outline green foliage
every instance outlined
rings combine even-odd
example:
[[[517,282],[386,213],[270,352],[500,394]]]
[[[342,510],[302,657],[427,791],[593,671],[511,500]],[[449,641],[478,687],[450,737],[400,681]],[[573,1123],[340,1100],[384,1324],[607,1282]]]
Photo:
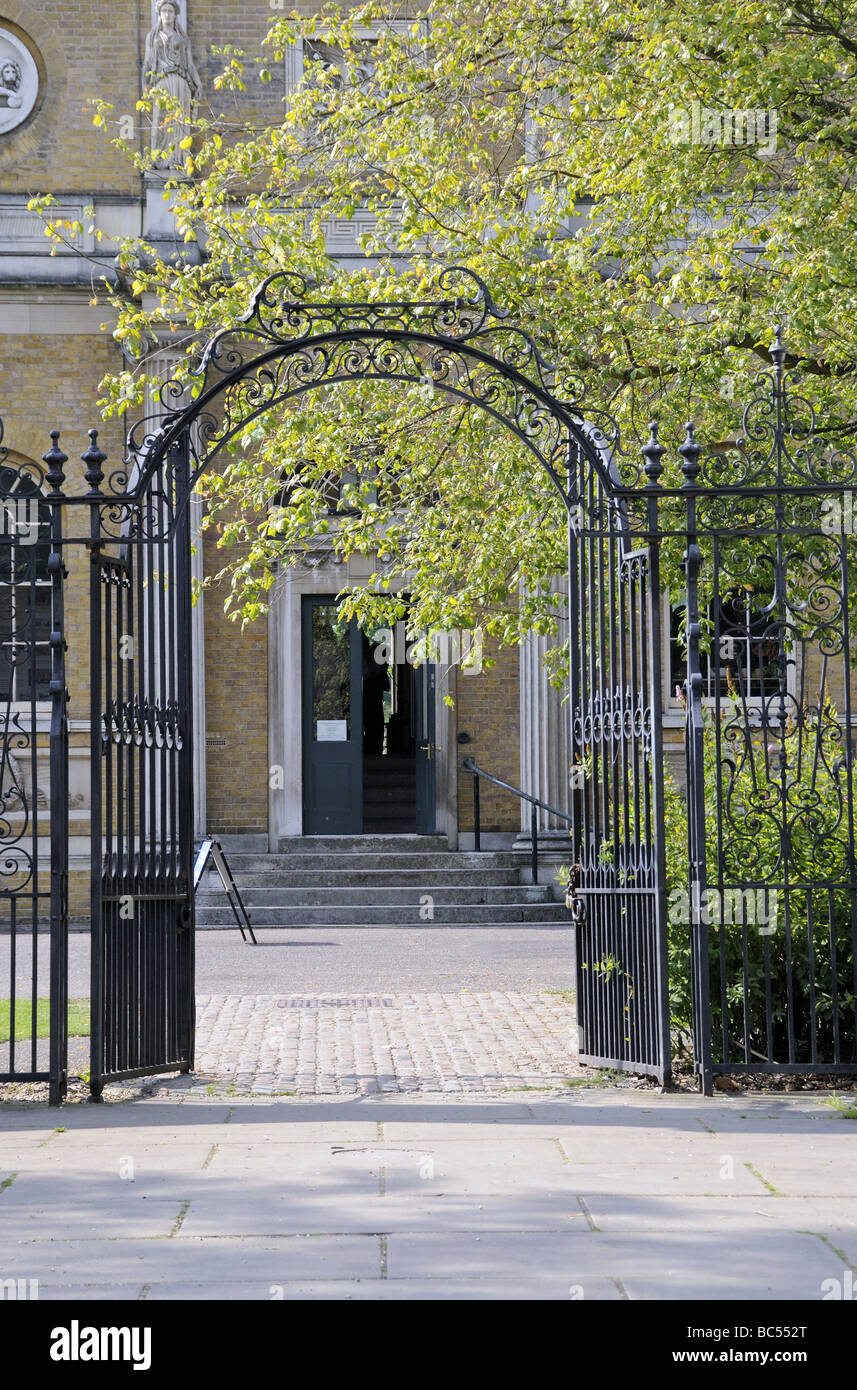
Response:
[[[552,357],[585,377],[590,398],[614,411],[632,450],[655,412],[669,441],[692,406],[701,439],[730,441],[740,432],[740,406],[778,320],[833,439],[853,429],[857,339],[857,203],[852,175],[857,126],[857,3],[771,5],[753,0],[707,8],[682,0],[565,0],[428,0],[421,19],[391,27],[389,6],[375,3],[277,19],[259,56],[224,48],[214,107],[200,111],[181,177],[171,186],[180,238],[205,242],[200,265],[166,261],[140,239],[113,238],[121,271],[110,296],[120,315],[115,335],[132,364],[104,380],[104,413],[123,413],[141,404],[165,339],[191,361],[201,339],[244,313],[253,287],[271,271],[296,270],[318,283],[317,297],[388,299],[424,296],[436,290],[439,265],[459,262],[475,270]],[[369,621],[395,616],[393,590],[407,575],[414,627],[480,627],[504,641],[516,641],[523,627],[554,634],[560,614],[547,580],[563,565],[564,521],[548,483],[512,436],[469,405],[416,387],[341,386],[318,393],[250,427],[208,482],[210,523],[218,528],[234,617],[249,619],[264,611],[276,566],[324,533],[341,556],[364,550],[377,555],[376,580],[347,596],[349,610]],[[241,91],[251,70],[264,79],[281,69],[287,45],[316,36],[341,55],[333,66],[315,61],[268,125],[241,118]],[[681,126],[696,104],[724,113],[777,113],[777,145],[701,142]],[[325,225],[360,214],[365,262],[337,263],[325,251]],[[325,481],[349,464],[350,507],[330,515]],[[73,239],[42,198],[49,232]],[[95,121],[112,132],[116,115],[100,102]],[[145,168],[134,141],[116,139],[131,160]],[[367,68],[365,26],[380,35]]]
[[[848,780],[842,731],[832,706],[800,710],[788,720],[782,740],[760,732],[752,712],[725,698],[718,718],[705,712],[704,735],[705,826],[709,891],[701,905],[709,926],[710,980],[714,1046],[722,1052],[725,1033],[731,1059],[742,1057],[746,1037],[753,1058],[766,1059],[770,1042],[774,1060],[789,1060],[789,1031],[794,1033],[796,1061],[810,1061],[813,1037],[821,1057],[833,1058],[836,1012],[843,1060],[854,1054],[854,965],[851,878],[849,865]],[[671,779],[666,787],[666,839],[669,910],[670,1003],[675,1034],[687,1046],[692,1009],[687,832],[687,806]]]

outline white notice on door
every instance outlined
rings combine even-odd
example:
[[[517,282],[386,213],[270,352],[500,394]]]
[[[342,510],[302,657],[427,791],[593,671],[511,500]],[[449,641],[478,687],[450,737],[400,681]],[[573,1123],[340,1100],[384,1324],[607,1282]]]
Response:
[[[317,720],[317,741],[348,741],[347,720]]]

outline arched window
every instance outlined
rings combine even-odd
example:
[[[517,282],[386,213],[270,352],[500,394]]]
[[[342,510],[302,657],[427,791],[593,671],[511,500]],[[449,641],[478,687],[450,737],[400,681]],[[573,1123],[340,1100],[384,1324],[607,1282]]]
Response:
[[[43,502],[38,480],[25,460],[17,465],[8,460],[0,469],[0,705],[30,705],[48,700],[51,664],[49,640],[51,628],[51,584],[48,572],[50,548],[50,508]]]

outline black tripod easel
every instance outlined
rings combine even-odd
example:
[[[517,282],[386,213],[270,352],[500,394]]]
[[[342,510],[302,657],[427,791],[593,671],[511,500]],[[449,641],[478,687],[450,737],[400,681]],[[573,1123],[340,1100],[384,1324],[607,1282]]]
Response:
[[[246,944],[245,926],[252,944],[257,944],[248,913],[238,888],[233,878],[219,840],[206,839],[201,842],[194,864],[193,881],[193,891],[195,896],[209,857],[213,862],[222,883],[243,939]]]

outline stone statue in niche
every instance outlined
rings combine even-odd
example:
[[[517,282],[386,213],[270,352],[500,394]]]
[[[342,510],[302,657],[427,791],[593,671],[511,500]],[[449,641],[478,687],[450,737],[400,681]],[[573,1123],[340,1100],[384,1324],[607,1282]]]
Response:
[[[16,61],[8,60],[0,64],[0,103],[9,108],[21,108],[23,101],[20,92],[22,77],[20,65]]]
[[[180,12],[177,0],[157,0],[157,22],[147,36],[145,55],[145,70],[150,90],[161,89],[172,99],[168,109],[155,101],[152,118],[151,147],[156,164],[167,167],[183,168],[184,154],[179,145],[190,132],[190,121],[193,103],[201,94],[201,81],[192,57],[190,42],[179,21]]]
[[[33,53],[20,35],[5,28],[0,19],[0,138],[20,125],[30,116],[37,102],[39,93],[39,72]]]

